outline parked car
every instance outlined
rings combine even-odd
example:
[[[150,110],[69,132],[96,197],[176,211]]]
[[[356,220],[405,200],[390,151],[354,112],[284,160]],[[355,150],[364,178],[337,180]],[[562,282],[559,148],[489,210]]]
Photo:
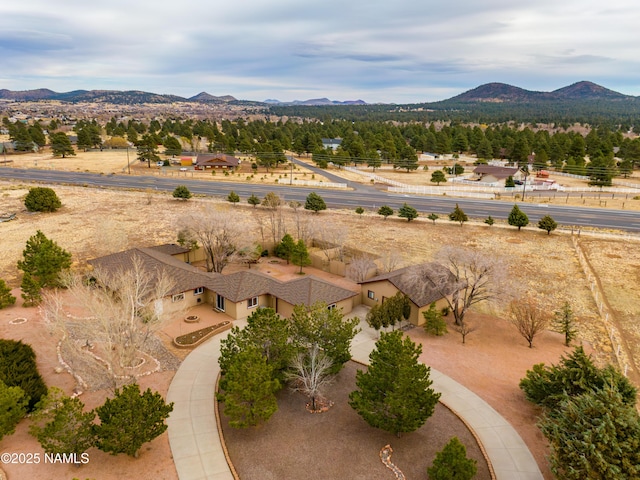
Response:
[[[157,161],[156,164],[156,166],[162,167],[164,164],[164,162],[162,161]]]
[[[182,167],[178,170],[182,171],[186,171],[185,172],[189,169],[186,167]]]

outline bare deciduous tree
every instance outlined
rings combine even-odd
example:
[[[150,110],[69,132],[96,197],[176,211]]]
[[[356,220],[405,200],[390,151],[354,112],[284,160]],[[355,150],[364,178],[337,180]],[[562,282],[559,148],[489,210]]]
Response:
[[[541,307],[535,299],[529,297],[515,300],[510,303],[511,323],[516,327],[518,331],[527,341],[531,349],[534,338],[545,330],[549,324],[551,317],[549,313]]]
[[[400,253],[395,250],[387,250],[380,256],[379,260],[381,267],[384,272],[391,272],[397,269],[404,262],[404,258]]]
[[[323,352],[322,352],[317,344],[313,344],[307,351],[300,353],[294,357],[291,366],[293,371],[288,374],[288,378],[291,382],[291,389],[302,393],[311,399],[311,411],[317,411],[317,401],[323,399],[323,392],[325,388],[332,383],[333,377],[330,373],[333,364],[330,358]]]
[[[284,199],[283,199],[273,192],[268,192],[265,196],[261,204],[264,206],[267,211],[269,227],[271,234],[271,240],[275,246],[286,232],[283,211],[283,207]]]
[[[375,262],[374,262],[372,257],[366,254],[359,254],[352,258],[351,261],[347,267],[346,274],[347,277],[356,282],[361,282],[367,279],[368,272],[376,268]]]
[[[327,262],[333,259],[340,261],[344,261],[344,249],[348,236],[348,229],[347,227],[330,222],[325,222],[316,232],[316,237],[322,245],[324,255],[325,255]]]
[[[243,230],[247,226],[238,221],[234,213],[225,211],[209,211],[189,216],[186,220],[184,226],[198,242],[205,252],[206,267],[207,271],[220,273],[232,259],[234,254],[238,248],[239,239],[243,238]]]
[[[471,307],[481,302],[492,300],[501,301],[506,292],[507,282],[507,272],[504,260],[494,255],[490,256],[480,250],[472,250],[456,247],[445,247],[437,254],[437,259],[444,269],[422,268],[416,268],[414,272],[414,281],[424,284],[426,288],[435,288],[447,302],[454,316],[455,324],[459,326],[463,325],[465,316]]]
[[[471,324],[467,322],[465,322],[460,325],[453,325],[453,329],[461,335],[462,339],[462,344],[464,345],[466,341],[466,336],[471,333],[477,330],[477,326]]]
[[[140,258],[134,255],[130,264],[111,274],[98,270],[92,271],[91,280],[80,276],[67,277],[67,288],[64,303],[60,293],[54,292],[47,296],[43,305],[44,315],[49,325],[61,332],[71,350],[78,352],[81,348],[96,343],[101,346],[101,355],[108,363],[107,370],[116,378],[115,370],[134,366],[140,352],[144,352],[151,335],[157,330],[162,327],[169,317],[181,313],[175,311],[165,312],[161,301],[172,289],[174,284],[164,270],[150,269],[146,268]],[[66,308],[75,305],[87,316],[79,320],[71,318],[67,315]]]

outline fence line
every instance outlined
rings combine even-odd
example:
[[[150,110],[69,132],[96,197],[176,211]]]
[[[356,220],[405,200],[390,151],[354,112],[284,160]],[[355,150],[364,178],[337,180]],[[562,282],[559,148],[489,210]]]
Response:
[[[630,365],[629,356],[622,344],[621,335],[617,328],[610,319],[614,317],[605,303],[605,296],[598,286],[596,274],[592,270],[580,245],[576,237],[572,235],[572,242],[580,264],[588,280],[590,289],[598,309],[599,315],[607,332],[618,364],[622,372],[626,377]]]

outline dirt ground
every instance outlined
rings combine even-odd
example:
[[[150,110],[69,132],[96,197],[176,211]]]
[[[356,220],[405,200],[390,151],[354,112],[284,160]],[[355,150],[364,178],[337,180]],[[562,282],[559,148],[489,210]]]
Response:
[[[613,361],[612,348],[597,313],[596,305],[568,235],[554,233],[550,236],[533,228],[520,231],[465,223],[463,227],[440,221],[434,225],[422,218],[411,223],[367,214],[356,218],[352,212],[333,212],[314,215],[303,212],[311,220],[325,226],[333,223],[348,228],[347,245],[378,255],[393,251],[402,252],[401,266],[432,259],[441,246],[454,244],[479,249],[507,264],[514,290],[534,293],[553,311],[569,299],[577,317],[581,340],[591,347],[598,362]],[[28,186],[6,181],[0,185],[0,211],[18,211],[17,220],[0,224],[0,276],[14,288],[20,284],[15,265],[27,240],[38,228],[73,255],[76,267],[81,267],[86,259],[127,248],[175,241],[181,219],[194,208],[230,209],[228,203],[205,199],[193,199],[188,202],[175,201],[170,195],[110,191],[77,187],[54,186],[64,206],[54,214],[27,214],[20,199],[27,193]],[[511,422],[526,441],[549,478],[548,470],[544,466],[545,442],[534,425],[537,411],[525,402],[516,384],[535,362],[555,362],[565,350],[558,335],[549,331],[539,338],[531,349],[499,317],[503,312],[503,306],[485,306],[474,316],[482,328],[468,336],[468,345],[463,347],[454,332],[440,338],[427,337],[420,329],[411,330],[410,335],[424,344],[425,361],[478,393]],[[638,345],[640,336],[637,327],[640,305],[636,289],[640,271],[637,243],[629,239],[589,237],[583,234],[581,240],[613,308],[626,326],[624,332],[630,345]],[[75,477],[103,479],[150,477],[171,480],[177,478],[165,434],[144,447],[139,460],[122,456],[112,457],[91,449],[91,462],[79,469],[62,465],[6,467],[9,478],[69,478]],[[39,367],[48,385],[58,385],[70,393],[74,382],[68,374],[56,374],[55,340],[43,329],[38,309],[15,306],[0,311],[0,335],[5,338],[22,339],[36,348]],[[22,422],[14,435],[4,438],[0,444],[1,451],[40,451],[39,446],[27,433],[27,422]],[[142,378],[141,384],[165,394],[174,372],[165,371]],[[82,399],[90,408],[100,404],[109,392],[103,390],[83,394]],[[246,222],[257,212],[249,207],[239,206],[233,212]],[[10,325],[9,321],[19,317],[29,318],[25,325]],[[250,234],[259,241],[257,230]],[[287,217],[292,230],[292,217]]]

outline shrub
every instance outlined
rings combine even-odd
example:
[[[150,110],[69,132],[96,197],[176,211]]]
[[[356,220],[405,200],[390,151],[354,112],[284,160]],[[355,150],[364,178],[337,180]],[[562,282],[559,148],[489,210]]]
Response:
[[[192,195],[188,188],[184,185],[178,185],[173,192],[173,197],[179,199],[183,200],[187,200],[191,198],[193,196]]]
[[[25,207],[30,211],[49,212],[53,212],[62,206],[61,202],[54,190],[47,187],[35,187],[30,189],[24,200]]]
[[[430,480],[471,480],[475,475],[477,471],[476,461],[466,457],[466,447],[461,443],[457,437],[453,437],[445,446],[442,451],[438,452],[432,466],[427,471]]]

